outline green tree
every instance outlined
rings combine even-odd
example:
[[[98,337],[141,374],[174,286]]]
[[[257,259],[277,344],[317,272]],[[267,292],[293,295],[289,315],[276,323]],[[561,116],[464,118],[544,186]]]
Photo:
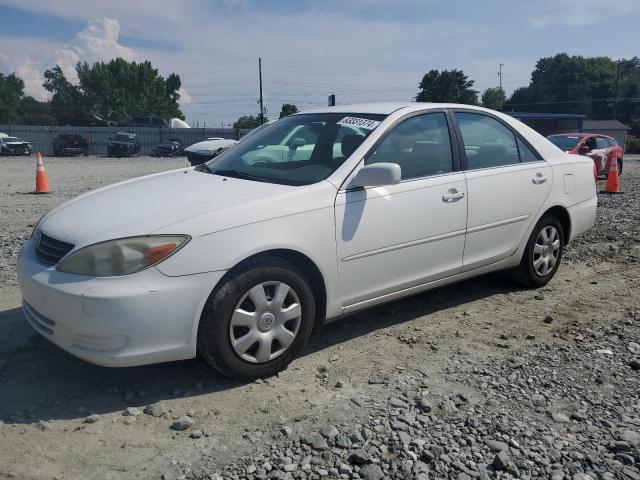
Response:
[[[571,56],[565,53],[539,59],[533,72],[528,86],[517,89],[505,104],[505,110],[539,112],[584,114],[591,118],[607,119],[614,117],[614,111],[618,119],[640,130],[640,103],[632,100],[640,95],[640,59],[635,57],[617,62],[608,57],[593,57]],[[616,78],[618,78],[618,105],[616,109]]]
[[[420,91],[416,97],[416,101],[421,102],[440,102],[453,103],[476,104],[478,99],[478,92],[472,88],[475,82],[467,77],[463,71],[457,69],[440,71],[433,69],[424,75],[419,85]]]
[[[19,122],[19,106],[24,94],[24,81],[18,77],[13,73],[6,75],[0,73],[0,124],[15,124]]]
[[[27,97],[22,98],[19,107],[18,114],[20,119],[19,123],[23,125],[51,125],[55,123],[55,119],[52,117],[50,102],[44,102],[38,101],[28,95]]]
[[[86,63],[80,64],[76,68],[79,80],[79,87],[92,109],[94,113],[102,117],[118,121],[124,121],[133,117],[148,116],[156,116],[164,118],[185,118],[179,107],[181,81],[178,75],[172,74],[166,79],[159,74],[149,61],[139,62],[129,62],[119,57],[106,63],[102,62],[96,63],[90,66]]]
[[[482,106],[495,110],[501,110],[503,105],[506,100],[506,96],[504,90],[499,87],[494,87],[490,88],[487,88],[482,94],[481,98]]]
[[[283,104],[281,110],[279,117],[279,118],[283,118],[290,115],[297,113],[299,111],[296,105],[292,104]]]
[[[245,116],[241,116],[233,125],[233,128],[238,129],[254,129],[260,125],[260,116],[258,115],[255,116],[249,115]],[[264,123],[268,122],[268,120],[265,116]]]
[[[110,120],[125,121],[133,117],[154,116],[165,118],[185,118],[179,107],[181,81],[179,76],[173,73],[165,79],[148,61],[137,63],[118,58],[107,62],[98,62],[91,65],[79,62],[76,68],[79,81],[78,85],[71,84],[65,77],[60,67],[56,66],[46,71],[44,87],[53,94],[51,101],[51,110],[59,122],[66,118],[84,114],[93,114]]]
[[[44,74],[45,80],[42,86],[49,92],[53,94],[49,103],[51,113],[58,124],[63,124],[68,123],[69,119],[85,113],[90,108],[85,97],[79,87],[69,82],[62,71],[61,67],[57,66],[45,71]]]

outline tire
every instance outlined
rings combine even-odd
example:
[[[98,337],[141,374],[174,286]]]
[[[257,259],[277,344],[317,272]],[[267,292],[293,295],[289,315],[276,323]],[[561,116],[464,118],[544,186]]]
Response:
[[[271,376],[285,369],[305,345],[313,329],[315,314],[315,299],[308,279],[293,263],[274,257],[267,257],[247,264],[223,279],[210,295],[202,312],[198,332],[197,348],[200,355],[208,364],[225,376],[242,380]],[[281,306],[269,302],[278,302],[277,294],[287,291]],[[259,307],[254,298],[267,300]]]
[[[623,159],[621,158],[619,159],[617,159],[617,165],[619,177],[622,173],[623,169]]]
[[[515,277],[517,282],[528,288],[538,288],[544,286],[552,279],[560,265],[565,244],[564,233],[562,226],[558,219],[552,215],[545,215],[539,221],[534,228],[528,241],[520,264],[515,271]],[[540,245],[540,241],[544,243],[542,236],[543,231],[547,232],[547,236],[555,230],[559,244],[558,243],[557,251],[548,244],[547,245]],[[546,262],[547,266],[546,272],[544,266]],[[541,253],[540,249],[541,246],[543,249]],[[545,261],[544,257],[550,260]],[[538,261],[542,257],[542,262]]]

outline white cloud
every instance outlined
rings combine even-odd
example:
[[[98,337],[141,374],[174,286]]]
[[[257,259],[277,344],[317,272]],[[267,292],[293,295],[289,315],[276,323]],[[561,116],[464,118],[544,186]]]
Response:
[[[560,26],[581,27],[591,25],[601,20],[605,20],[609,17],[617,15],[626,15],[636,11],[640,11],[640,2],[637,0],[617,0],[613,2],[609,0],[557,0],[549,4],[548,9],[552,12],[533,17],[530,21],[531,26],[538,28],[553,26]]]
[[[41,101],[48,99],[48,93],[42,86],[44,78],[38,65],[25,54],[12,56],[0,52],[0,71],[7,72],[13,72],[24,81],[25,87],[25,94]]]
[[[120,25],[117,19],[106,18],[101,18],[94,20],[90,20],[85,29],[78,33],[73,42],[55,51],[53,63],[59,65],[68,79],[73,82],[77,82],[77,75],[75,69],[76,64],[80,61],[90,63],[100,61],[107,61],[119,57],[129,61],[137,58],[137,54],[133,50],[118,43],[120,32]]]
[[[179,102],[181,106],[188,106],[193,105],[193,98],[185,88],[181,86],[181,87],[178,92],[180,96]]]

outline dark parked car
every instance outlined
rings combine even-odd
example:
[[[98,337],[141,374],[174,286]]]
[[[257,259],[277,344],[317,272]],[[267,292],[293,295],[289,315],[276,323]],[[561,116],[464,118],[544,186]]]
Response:
[[[177,139],[170,139],[157,145],[153,150],[153,156],[162,157],[169,157],[180,156],[184,155],[183,150],[183,145],[181,140]]]
[[[32,152],[32,147],[30,143],[21,139],[16,137],[6,136],[0,136],[0,154],[9,156],[10,155],[30,155]]]
[[[87,155],[88,153],[89,144],[88,140],[83,137],[79,134],[73,133],[61,133],[52,140],[53,151],[56,156]]]
[[[107,156],[112,157],[129,157],[138,154],[140,150],[140,145],[137,137],[135,134],[126,132],[118,132],[114,137],[110,138],[107,148]]]

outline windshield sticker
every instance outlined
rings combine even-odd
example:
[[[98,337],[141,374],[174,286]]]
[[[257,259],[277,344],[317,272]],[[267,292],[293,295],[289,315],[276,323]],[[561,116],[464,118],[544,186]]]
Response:
[[[381,122],[379,121],[356,117],[345,117],[336,124],[341,125],[347,125],[361,128],[369,130],[375,129]]]

